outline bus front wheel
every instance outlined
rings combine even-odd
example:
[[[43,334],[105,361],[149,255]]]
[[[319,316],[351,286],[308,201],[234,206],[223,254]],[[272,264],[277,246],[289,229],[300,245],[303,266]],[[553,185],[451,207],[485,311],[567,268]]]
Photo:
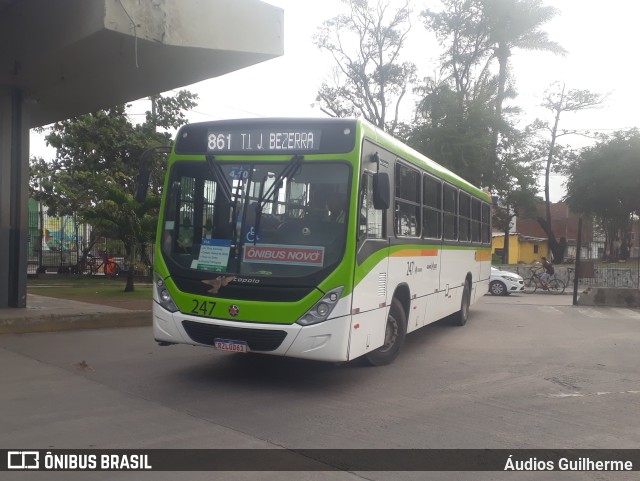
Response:
[[[400,301],[394,298],[391,305],[388,316],[385,331],[385,338],[384,343],[381,347],[366,355],[367,362],[374,366],[378,366],[390,364],[398,355],[405,339],[407,322],[405,313]]]

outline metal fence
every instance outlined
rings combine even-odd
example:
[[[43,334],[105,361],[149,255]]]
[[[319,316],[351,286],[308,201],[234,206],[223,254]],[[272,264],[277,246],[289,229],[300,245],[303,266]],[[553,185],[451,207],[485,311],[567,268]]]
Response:
[[[592,261],[581,261],[578,276],[580,285],[592,287],[612,287],[631,288],[640,289],[640,258],[636,258],[614,263]]]
[[[579,281],[579,286],[590,287],[608,287],[640,289],[640,258],[634,258],[623,262],[611,263],[594,260],[582,260],[580,264]],[[564,281],[570,291],[573,287],[576,273],[574,264],[561,264],[554,266],[555,276]],[[499,265],[493,266],[502,270],[514,272],[527,279],[532,275],[531,268],[536,265],[517,264],[519,265]]]
[[[30,200],[29,212],[28,258],[27,273],[31,275],[49,272],[64,274],[71,273],[82,257],[82,254],[89,244],[91,237],[91,226],[77,223],[74,216],[64,216],[56,217],[47,215],[45,210],[37,202]],[[117,263],[122,271],[126,272],[129,268],[126,262],[124,245],[121,241],[105,237],[100,237],[87,253],[97,258],[109,257]],[[149,275],[149,268],[153,261],[153,246],[150,246],[145,253],[139,253],[135,267],[137,275]]]

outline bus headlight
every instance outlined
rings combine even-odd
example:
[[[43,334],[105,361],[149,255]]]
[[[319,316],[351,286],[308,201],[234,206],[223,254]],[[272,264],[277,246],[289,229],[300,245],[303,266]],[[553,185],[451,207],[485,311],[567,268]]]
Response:
[[[297,323],[303,326],[311,325],[326,321],[332,311],[339,300],[344,287],[340,286],[327,292],[322,298],[297,321]]]
[[[163,307],[170,312],[177,312],[178,309],[171,296],[163,280],[160,276],[156,274],[155,285],[159,304]]]

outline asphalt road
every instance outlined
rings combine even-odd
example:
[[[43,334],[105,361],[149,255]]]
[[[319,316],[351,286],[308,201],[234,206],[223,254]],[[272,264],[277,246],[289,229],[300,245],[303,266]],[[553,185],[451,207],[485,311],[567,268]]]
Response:
[[[469,323],[461,328],[439,322],[408,336],[402,355],[390,366],[371,368],[359,362],[338,365],[263,356],[221,353],[211,349],[186,346],[157,347],[149,327],[0,336],[0,448],[137,448],[496,448],[640,448],[640,374],[640,311],[627,309],[572,307],[570,296],[518,295],[501,298],[487,296],[473,307]],[[387,472],[345,473],[190,473],[181,477],[178,473],[11,473],[10,479],[24,480],[163,479],[302,479],[319,480],[348,479],[639,479],[628,473],[391,473]]]

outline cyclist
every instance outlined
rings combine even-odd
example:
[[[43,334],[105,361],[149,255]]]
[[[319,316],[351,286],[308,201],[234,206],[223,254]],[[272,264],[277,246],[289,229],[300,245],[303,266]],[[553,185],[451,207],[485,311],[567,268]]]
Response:
[[[546,256],[542,256],[541,259],[542,267],[544,271],[540,274],[540,277],[543,288],[546,289],[548,288],[548,284],[551,277],[555,274],[554,268],[551,262],[547,260]]]

